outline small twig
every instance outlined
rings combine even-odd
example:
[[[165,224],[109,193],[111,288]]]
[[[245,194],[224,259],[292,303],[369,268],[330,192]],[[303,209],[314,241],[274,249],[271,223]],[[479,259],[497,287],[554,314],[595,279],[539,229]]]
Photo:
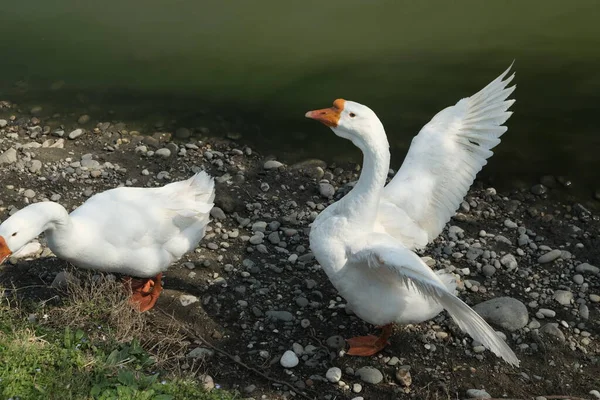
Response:
[[[2,290],[9,291],[18,291],[31,288],[49,288],[49,286],[45,285],[28,285],[30,286],[26,286],[15,288],[6,288]]]
[[[205,345],[209,347],[213,350],[227,357],[244,368],[251,371],[269,381],[275,383],[285,386],[307,400],[313,400],[316,398],[312,398],[304,394],[292,385],[290,383],[272,378],[261,372],[255,368],[246,364],[229,353],[215,346],[202,337],[199,333],[191,330],[171,315],[161,309],[159,309],[163,314],[170,318],[182,328],[187,334],[201,341]]]

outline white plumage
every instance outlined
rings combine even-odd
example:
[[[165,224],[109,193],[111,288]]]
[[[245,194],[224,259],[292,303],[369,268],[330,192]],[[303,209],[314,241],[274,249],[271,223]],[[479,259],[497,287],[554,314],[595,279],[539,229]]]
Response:
[[[438,113],[414,138],[403,165],[391,182],[384,188],[390,159],[389,146],[383,126],[373,111],[364,105],[339,99],[334,102],[334,107],[308,112],[307,117],[318,120],[331,127],[335,134],[350,140],[362,150],[364,156],[363,169],[357,184],[349,194],[323,211],[313,223],[310,235],[311,249],[333,284],[359,318],[375,325],[387,326],[382,337],[369,336],[350,339],[349,354],[371,355],[382,349],[390,332],[389,323],[419,323],[432,318],[445,308],[462,329],[512,365],[518,365],[519,361],[511,349],[479,315],[456,296],[456,282],[452,275],[439,270],[436,274],[411,250],[424,246],[438,236],[465,196],[477,173],[492,154],[491,149],[500,142],[499,138],[507,129],[502,125],[512,114],[507,111],[514,100],[506,100],[515,87],[507,88],[514,75],[505,80],[508,70],[474,96],[460,100],[457,104]]]
[[[204,235],[215,195],[213,179],[203,171],[186,180],[171,183],[159,188],[139,188],[123,187],[113,189],[94,195],[69,215],[63,206],[54,202],[41,202],[27,206],[10,217],[0,225],[0,262],[12,253],[16,252],[41,233],[45,232],[49,248],[59,257],[68,261],[79,267],[128,275],[139,278],[151,278],[166,270],[168,266],[196,247]],[[149,286],[145,292],[151,293]]]

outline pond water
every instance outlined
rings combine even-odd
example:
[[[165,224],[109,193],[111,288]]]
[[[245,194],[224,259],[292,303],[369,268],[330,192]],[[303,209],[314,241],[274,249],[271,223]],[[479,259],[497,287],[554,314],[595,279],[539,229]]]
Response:
[[[514,59],[517,70],[514,115],[508,122],[509,130],[483,174],[499,184],[521,182],[529,185],[543,174],[565,175],[587,196],[600,187],[600,119],[600,4],[597,0],[483,1],[344,0],[287,2],[268,0],[254,2],[129,0],[86,2],[72,0],[6,1],[0,16],[0,97],[27,107],[41,105],[45,113],[72,113],[74,122],[79,113],[89,113],[94,120],[130,121],[150,131],[162,124],[164,128],[208,126],[215,133],[239,132],[248,144],[288,162],[319,157],[327,161],[360,160],[357,150],[322,126],[304,118],[305,111],[330,105],[338,96],[367,104],[382,118],[392,145],[393,167],[398,167],[413,136],[439,110],[480,89],[504,70]]]

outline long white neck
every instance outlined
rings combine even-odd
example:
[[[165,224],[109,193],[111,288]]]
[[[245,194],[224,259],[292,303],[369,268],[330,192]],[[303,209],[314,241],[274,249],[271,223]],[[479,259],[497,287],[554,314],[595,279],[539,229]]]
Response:
[[[343,198],[339,203],[343,204],[344,210],[351,222],[360,225],[362,229],[369,228],[373,228],[382,191],[385,185],[386,178],[389,170],[390,158],[389,145],[385,131],[382,125],[378,119],[370,125],[369,130],[360,138],[355,138],[352,140],[355,145],[360,148],[363,154],[363,162],[362,171],[357,183],[350,193]]]
[[[50,242],[54,239],[63,239],[60,241],[65,241],[70,238],[73,228],[70,216],[64,207],[57,203],[53,202],[40,202],[28,206],[20,210],[8,219],[4,224],[10,225],[10,220],[13,219],[19,222],[20,227],[18,236],[14,238],[16,247],[20,247],[26,244],[45,231],[51,249],[54,251]]]

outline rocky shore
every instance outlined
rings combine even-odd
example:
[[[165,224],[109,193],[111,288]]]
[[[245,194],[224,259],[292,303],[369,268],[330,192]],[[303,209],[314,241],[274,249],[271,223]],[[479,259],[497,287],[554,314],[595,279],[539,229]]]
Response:
[[[356,317],[335,291],[309,251],[308,236],[311,221],[328,205],[346,194],[358,177],[360,165],[329,165],[317,159],[288,166],[273,158],[264,158],[241,140],[215,138],[203,127],[166,132],[136,132],[122,122],[92,121],[88,115],[78,116],[77,123],[60,125],[61,116],[53,116],[51,124],[39,115],[39,110],[21,110],[8,102],[0,103],[0,219],[33,202],[53,200],[72,210],[94,194],[120,185],[151,187],[186,178],[200,169],[206,169],[217,181],[217,197],[209,230],[198,249],[170,268],[166,275],[165,290],[157,305],[234,357],[236,362],[191,339],[188,354],[179,361],[184,371],[189,359],[203,359],[202,384],[241,391],[243,398],[272,399],[297,397],[301,393],[310,398],[335,399],[536,398],[558,394],[600,399],[600,221],[597,215],[576,201],[561,202],[555,178],[547,177],[529,189],[501,194],[477,181],[445,230],[421,255],[432,268],[448,270],[460,277],[460,296],[501,332],[522,362],[520,369],[511,368],[461,332],[445,313],[421,325],[396,327],[389,347],[373,358],[358,358],[345,355],[345,338],[376,331]],[[0,285],[22,286],[34,281],[51,287],[67,264],[53,257],[42,238],[0,268]],[[270,379],[241,367],[240,362],[259,371]],[[153,310],[157,323],[165,320]]]

